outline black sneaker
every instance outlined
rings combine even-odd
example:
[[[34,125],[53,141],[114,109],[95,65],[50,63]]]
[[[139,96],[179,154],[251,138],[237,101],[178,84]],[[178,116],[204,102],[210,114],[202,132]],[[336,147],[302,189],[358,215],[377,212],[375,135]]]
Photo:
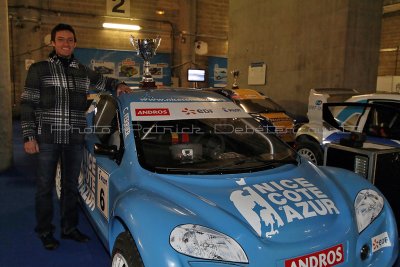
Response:
[[[69,239],[73,240],[77,242],[87,242],[91,239],[89,237],[82,233],[77,229],[75,229],[70,232],[66,234],[67,233],[62,233],[61,236],[62,239]]]
[[[59,245],[59,241],[54,238],[52,233],[47,233],[39,236],[45,249],[52,250],[56,249]]]

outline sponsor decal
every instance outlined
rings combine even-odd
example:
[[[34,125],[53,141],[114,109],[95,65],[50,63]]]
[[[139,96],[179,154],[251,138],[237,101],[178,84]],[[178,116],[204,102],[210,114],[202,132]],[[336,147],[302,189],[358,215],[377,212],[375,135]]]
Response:
[[[123,111],[123,123],[124,131],[124,135],[125,139],[130,133],[129,120],[129,115],[128,108],[125,108]]]
[[[371,239],[372,241],[372,252],[375,252],[385,247],[390,247],[391,245],[391,243],[387,232],[385,232],[381,234],[376,236]]]
[[[344,253],[342,244],[320,251],[310,254],[291,259],[285,261],[285,267],[332,267],[344,262]]]
[[[143,108],[139,109],[135,109],[135,112],[136,116],[169,116],[170,114],[169,109],[167,108]]]
[[[94,211],[96,198],[95,197],[95,185],[97,173],[97,168],[96,159],[85,147],[84,154],[82,166],[83,166],[82,171],[83,178],[80,182],[79,187],[79,192],[85,205],[92,211]]]
[[[270,238],[279,233],[279,228],[287,224],[318,216],[323,216],[335,214],[341,214],[333,201],[323,192],[319,188],[308,181],[304,178],[294,178],[292,179],[285,179],[251,185],[247,185],[243,179],[236,182],[241,188],[232,192],[230,198],[236,208],[260,237]]]
[[[225,112],[241,112],[243,111],[239,108],[223,108],[221,109]]]
[[[103,215],[108,220],[108,213],[109,209],[108,206],[109,178],[109,174],[103,169],[97,165],[96,159],[85,147],[81,171],[82,177],[79,181],[78,189],[82,199],[85,204],[89,210],[94,211],[96,207]]]
[[[190,109],[185,107],[185,108],[181,109],[183,110],[181,111],[187,115],[196,114],[204,114],[213,113],[213,110],[211,109]]]
[[[199,102],[181,103],[180,102],[174,103],[170,103],[166,102],[162,103],[158,102],[150,103],[152,102],[130,102],[130,119],[133,121],[147,121],[193,119],[216,118],[220,119],[227,118],[251,118],[251,116],[242,110],[233,102],[225,102],[197,101]]]
[[[97,207],[106,219],[108,219],[108,214],[109,210],[108,206],[108,202],[109,182],[108,184],[109,178],[109,174],[104,170],[100,167],[98,167],[98,176],[97,182],[98,180],[97,187]]]
[[[182,112],[185,113],[186,115],[195,114],[196,114],[196,111],[194,109],[184,108],[183,107]]]
[[[172,97],[166,98],[160,98],[151,96],[149,97],[144,97],[140,98],[140,102],[167,102],[165,103],[174,102],[229,102],[228,100],[222,99],[207,99],[195,97],[187,98],[176,98]]]

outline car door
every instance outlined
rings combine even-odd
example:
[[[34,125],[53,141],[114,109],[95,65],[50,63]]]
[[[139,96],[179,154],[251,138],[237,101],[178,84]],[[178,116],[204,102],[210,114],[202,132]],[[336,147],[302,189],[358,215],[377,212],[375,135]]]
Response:
[[[110,213],[110,206],[109,202],[110,198],[110,180],[115,176],[118,171],[123,154],[123,142],[121,134],[121,126],[118,107],[116,100],[110,95],[101,95],[100,98],[94,106],[93,114],[89,114],[92,118],[93,125],[90,132],[86,135],[82,173],[82,177],[80,185],[80,194],[87,212],[90,218],[98,230],[101,237],[107,239],[108,235],[108,225]]]

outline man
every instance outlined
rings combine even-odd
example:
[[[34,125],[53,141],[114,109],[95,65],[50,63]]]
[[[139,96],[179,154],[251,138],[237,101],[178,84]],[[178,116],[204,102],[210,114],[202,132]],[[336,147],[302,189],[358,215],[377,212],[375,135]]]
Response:
[[[46,249],[52,250],[58,247],[59,242],[53,235],[55,227],[52,223],[53,215],[53,207],[52,194],[54,187],[57,162],[61,159],[61,196],[60,200],[61,222],[61,238],[74,240],[78,242],[86,242],[90,239],[78,230],[78,180],[83,153],[84,129],[86,125],[85,112],[87,95],[90,85],[100,91],[109,90],[116,90],[117,95],[130,91],[129,87],[115,79],[104,77],[81,64],[74,58],[73,53],[76,43],[75,30],[68,24],[59,24],[51,31],[51,43],[54,48],[47,61],[43,61],[33,64],[29,69],[21,99],[21,121],[23,133],[25,151],[30,154],[34,154],[37,159],[37,188],[35,196],[35,208],[37,225],[35,229]]]

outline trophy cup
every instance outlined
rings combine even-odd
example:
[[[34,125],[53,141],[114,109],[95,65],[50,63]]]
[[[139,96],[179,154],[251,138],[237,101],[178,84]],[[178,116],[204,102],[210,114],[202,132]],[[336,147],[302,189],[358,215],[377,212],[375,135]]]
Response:
[[[150,65],[150,61],[149,61],[156,53],[156,51],[160,44],[161,40],[160,36],[156,36],[158,37],[154,39],[135,39],[131,34],[130,41],[131,45],[136,49],[137,53],[138,56],[139,54],[144,61],[144,65],[143,76],[141,83],[140,81],[140,87],[143,88],[156,88],[155,82],[149,70]]]
[[[237,82],[239,74],[239,70],[234,70],[230,72],[232,73],[230,74],[233,74],[234,79],[234,83],[232,85],[232,89],[238,89],[239,87]]]

